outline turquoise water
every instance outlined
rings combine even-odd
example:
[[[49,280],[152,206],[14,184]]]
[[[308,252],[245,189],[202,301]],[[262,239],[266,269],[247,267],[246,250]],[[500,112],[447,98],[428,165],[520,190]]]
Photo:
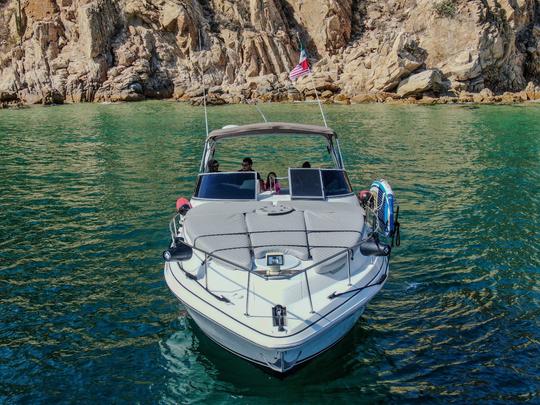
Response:
[[[366,310],[358,324],[339,345],[282,381],[221,350],[200,333],[170,292],[163,281],[161,255],[168,242],[168,223],[178,196],[191,194],[204,139],[203,110],[167,101],[117,105],[76,105],[0,111],[0,403],[179,403],[208,402],[216,403],[412,402],[419,399],[429,402],[540,402],[540,218],[540,106],[327,106],[329,124],[338,131],[349,175],[357,191],[368,186],[373,178],[386,177],[393,186],[401,205],[402,245],[394,254],[389,282]],[[250,153],[262,174],[281,161],[316,160],[322,156],[311,141],[293,140],[285,144],[236,143],[219,158],[223,165],[235,168],[241,157]],[[270,120],[321,123],[316,105],[261,105]],[[247,106],[212,107],[209,112],[210,127],[260,121],[255,109]]]

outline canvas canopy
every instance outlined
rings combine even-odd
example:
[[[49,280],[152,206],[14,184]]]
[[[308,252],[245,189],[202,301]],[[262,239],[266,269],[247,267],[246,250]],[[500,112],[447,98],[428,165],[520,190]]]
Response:
[[[317,135],[322,136],[330,140],[337,137],[335,131],[330,128],[314,125],[300,124],[280,122],[268,122],[266,123],[261,123],[245,125],[222,129],[214,130],[208,136],[207,141],[211,140],[216,141],[223,138],[243,136],[270,135],[290,134],[299,135]]]

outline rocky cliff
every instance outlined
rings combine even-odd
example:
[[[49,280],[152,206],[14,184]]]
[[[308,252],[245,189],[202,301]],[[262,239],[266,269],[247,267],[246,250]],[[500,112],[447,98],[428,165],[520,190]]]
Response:
[[[512,98],[540,98],[540,45],[540,0],[154,0],[0,0],[0,102],[45,103],[140,100],[147,98],[172,98],[197,101],[202,96],[203,80],[213,103],[240,102],[252,98],[277,101],[311,98],[314,94],[311,78],[303,78],[292,84],[288,79],[288,71],[298,62],[299,38],[304,42],[313,60],[314,84],[324,99],[336,102],[363,101],[386,101],[444,96],[462,100],[492,99],[505,92],[527,90]]]

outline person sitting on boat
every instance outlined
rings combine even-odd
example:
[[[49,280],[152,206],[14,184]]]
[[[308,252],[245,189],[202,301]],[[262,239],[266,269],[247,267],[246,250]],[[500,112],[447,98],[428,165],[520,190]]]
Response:
[[[246,171],[251,172],[255,171],[252,166],[253,166],[253,162],[251,158],[247,157],[243,159],[242,164],[242,168],[238,171]],[[257,180],[259,180],[260,186],[261,191],[265,191],[265,184],[260,175],[258,172],[256,172],[257,176]]]
[[[267,177],[267,179],[265,184],[265,188],[266,190],[275,191],[278,195],[280,191],[280,184],[277,178],[277,174],[274,172],[270,172]]]
[[[219,163],[218,161],[214,159],[210,159],[208,162],[207,166],[208,168],[208,172],[219,172]]]
[[[302,165],[302,168],[311,168],[311,165],[309,161],[305,161]]]
[[[252,166],[253,166],[253,162],[251,158],[247,157],[243,159],[242,164],[242,168],[238,171],[244,171],[253,172],[254,170]],[[262,181],[260,174],[257,171],[257,179],[261,181]]]

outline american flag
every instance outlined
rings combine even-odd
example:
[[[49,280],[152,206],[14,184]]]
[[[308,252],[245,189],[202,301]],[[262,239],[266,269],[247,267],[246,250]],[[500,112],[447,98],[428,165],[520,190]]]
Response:
[[[310,68],[306,53],[304,49],[301,49],[300,57],[299,62],[290,73],[288,78],[292,81],[293,81],[298,78],[310,73]]]

